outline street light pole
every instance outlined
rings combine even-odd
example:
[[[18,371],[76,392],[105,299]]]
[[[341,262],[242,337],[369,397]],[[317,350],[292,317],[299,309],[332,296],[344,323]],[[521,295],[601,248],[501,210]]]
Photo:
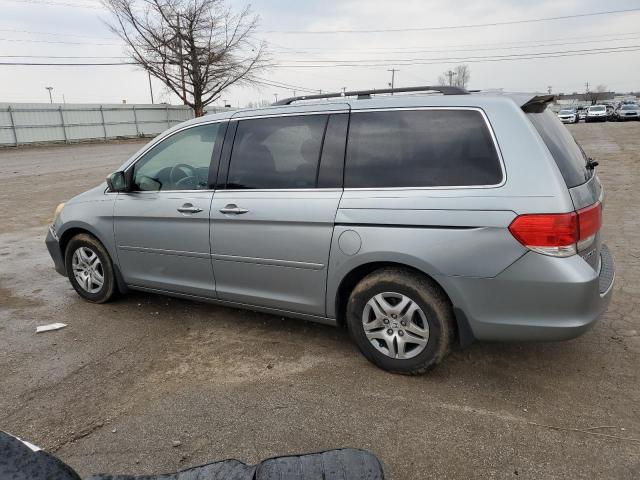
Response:
[[[46,91],[47,89],[49,94],[50,99],[50,103],[53,103],[52,98],[52,93],[51,93],[53,89],[53,87],[52,87],[48,86],[50,87],[45,87]]]

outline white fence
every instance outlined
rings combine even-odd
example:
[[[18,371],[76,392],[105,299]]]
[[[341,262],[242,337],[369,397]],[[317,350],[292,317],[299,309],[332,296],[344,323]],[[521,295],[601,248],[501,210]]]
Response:
[[[61,142],[69,143],[83,141],[154,136],[174,125],[193,117],[193,111],[188,106],[156,105],[113,104],[0,104],[0,146],[15,146],[40,143]]]

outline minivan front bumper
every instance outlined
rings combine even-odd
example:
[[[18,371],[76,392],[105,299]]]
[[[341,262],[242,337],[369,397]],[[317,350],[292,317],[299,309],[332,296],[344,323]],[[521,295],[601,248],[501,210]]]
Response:
[[[491,341],[553,341],[574,338],[590,329],[609,305],[615,276],[615,265],[607,247],[603,243],[600,255],[600,268],[596,272],[579,254],[566,258],[559,258],[528,252],[499,275],[493,278],[446,277],[438,278],[449,294],[456,310],[459,326],[462,318],[464,330],[476,340]]]
[[[64,261],[60,247],[58,238],[53,226],[50,226],[48,230],[45,242],[50,255],[54,263],[54,267],[57,272],[65,277],[67,275]]]

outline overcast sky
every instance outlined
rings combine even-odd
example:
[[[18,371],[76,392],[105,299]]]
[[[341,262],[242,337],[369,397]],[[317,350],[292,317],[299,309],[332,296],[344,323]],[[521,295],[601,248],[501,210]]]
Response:
[[[253,0],[252,11],[261,17],[257,38],[267,41],[277,66],[261,75],[265,79],[318,90],[385,88],[392,77],[387,68],[397,67],[396,86],[434,84],[442,72],[456,65],[456,61],[443,61],[439,58],[465,58],[471,70],[470,89],[502,88],[513,91],[545,91],[550,84],[555,92],[583,91],[586,81],[594,87],[601,83],[616,91],[640,90],[640,11],[540,22],[470,28],[442,29],[424,28],[502,22],[563,16],[596,12],[640,8],[640,0],[552,0],[548,1],[492,0],[415,0],[399,1],[345,0],[339,1]],[[123,56],[124,48],[103,23],[107,16],[97,0],[0,0],[0,61],[56,61],[45,59],[12,57],[17,55],[76,56]],[[61,102],[63,93],[67,102],[118,103],[125,99],[130,103],[150,103],[147,75],[138,69],[126,66],[75,67],[27,66],[0,66],[0,102],[48,102],[47,86],[53,86],[54,101]],[[235,106],[245,106],[246,102],[292,96],[292,89],[266,87],[261,89],[232,88],[222,97]],[[473,58],[564,51],[581,51],[585,55],[505,61],[468,61]],[[320,61],[368,60],[377,66],[326,66],[314,68]],[[307,33],[330,30],[389,30],[420,27],[424,30],[365,33]],[[156,100],[178,103],[177,97],[168,94],[158,80],[153,81]],[[599,54],[587,50],[622,47],[639,47],[633,51]],[[242,8],[247,2],[231,1],[233,8]]]

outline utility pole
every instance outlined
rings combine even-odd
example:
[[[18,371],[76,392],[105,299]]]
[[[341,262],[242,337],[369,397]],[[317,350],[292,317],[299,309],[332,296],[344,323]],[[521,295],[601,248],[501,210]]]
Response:
[[[394,89],[395,79],[395,72],[399,71],[398,69],[392,68],[391,69],[387,69],[387,71],[391,72],[391,80],[390,84],[389,84],[392,90]],[[393,92],[391,92],[391,95],[393,95]]]
[[[275,100],[276,104],[278,100],[278,94],[276,93],[274,93]]]
[[[346,92],[346,87],[342,87],[342,95],[345,96]]]
[[[456,74],[456,72],[452,70],[449,70],[445,72],[445,75],[448,79],[448,85],[451,86],[453,85],[453,78]]]
[[[148,71],[148,76],[150,92],[151,99],[151,103],[154,104],[153,88],[152,87],[150,71]]]
[[[50,87],[45,87],[46,91],[47,89],[49,94],[50,99],[50,103],[54,103],[52,101],[52,93],[51,93],[53,89],[53,87],[52,87],[48,86]]]

